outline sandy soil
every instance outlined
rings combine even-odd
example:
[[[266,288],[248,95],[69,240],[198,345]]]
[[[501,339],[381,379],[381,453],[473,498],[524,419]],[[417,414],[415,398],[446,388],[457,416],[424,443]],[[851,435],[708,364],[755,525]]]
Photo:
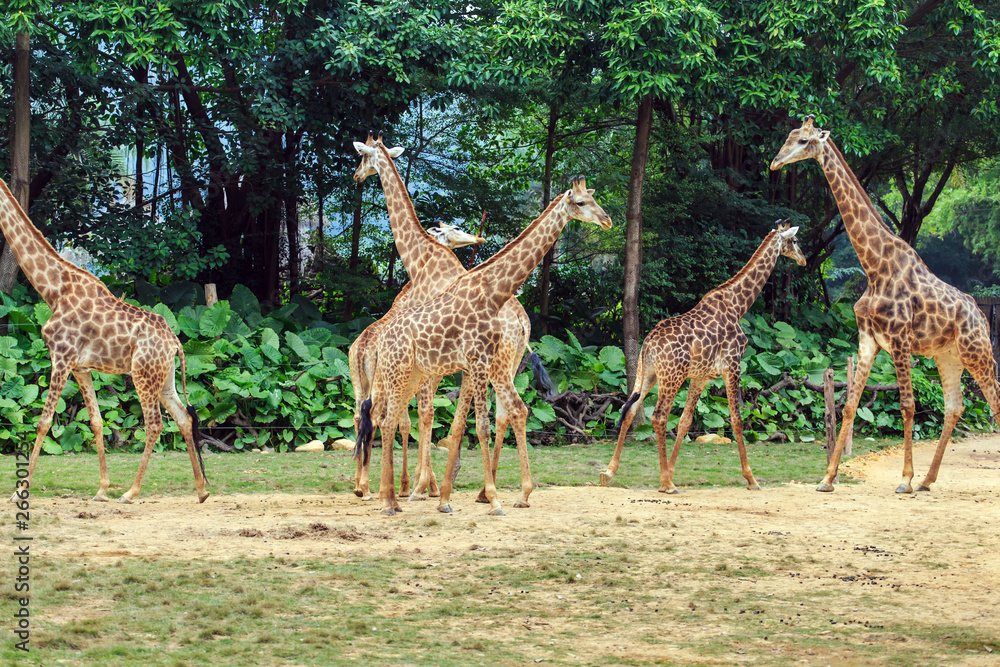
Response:
[[[129,557],[228,560],[240,555],[252,558],[265,556],[351,558],[374,553],[413,559],[444,570],[461,566],[457,555],[479,550],[489,555],[565,553],[568,548],[618,550],[636,545],[641,573],[650,579],[650,592],[662,591],[664,603],[680,609],[716,587],[791,603],[807,593],[822,602],[831,618],[876,624],[900,613],[915,622],[962,626],[1000,635],[1000,436],[961,441],[948,448],[938,481],[930,494],[895,495],[902,467],[902,451],[888,450],[852,461],[841,470],[865,480],[859,485],[840,484],[834,494],[818,494],[812,485],[789,484],[755,493],[735,488],[687,489],[675,496],[616,488],[540,488],[532,496],[530,509],[514,509],[515,491],[501,493],[507,517],[487,517],[485,505],[475,504],[471,493],[453,496],[454,515],[438,514],[435,500],[403,504],[403,516],[383,517],[372,503],[363,503],[352,495],[246,495],[211,498],[202,506],[188,497],[143,497],[133,506],[106,505],[69,498],[35,499],[32,510],[51,518],[46,539],[35,544],[39,557],[98,563]],[[637,640],[653,629],[623,625],[620,634],[585,636],[580,647],[581,655],[706,662],[671,645],[671,633],[687,638],[724,632],[727,625],[721,610],[717,622],[698,628],[657,629],[661,644]],[[672,563],[703,563],[703,572],[681,581],[671,580]],[[916,485],[925,473],[934,447],[929,443],[915,447]],[[757,562],[770,576],[732,576],[733,567]],[[1000,665],[997,654],[970,654],[963,664]],[[545,630],[556,637],[558,618]],[[717,664],[731,664],[743,658],[737,655]],[[553,594],[552,605],[567,603]],[[400,613],[408,602],[400,596]]]

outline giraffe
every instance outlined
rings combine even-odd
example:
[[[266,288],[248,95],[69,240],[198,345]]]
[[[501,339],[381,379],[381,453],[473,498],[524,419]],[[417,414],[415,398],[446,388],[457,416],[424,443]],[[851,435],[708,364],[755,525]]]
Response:
[[[491,506],[490,515],[505,514],[497,497],[490,457],[487,382],[493,383],[495,394],[513,424],[519,450],[526,449],[525,424],[528,411],[509,377],[490,375],[490,368],[510,362],[499,359],[501,334],[496,320],[501,307],[514,295],[571,218],[592,222],[608,230],[612,220],[594,200],[582,177],[573,180],[572,189],[554,199],[546,210],[501,251],[454,282],[445,292],[427,302],[402,310],[387,323],[376,350],[376,369],[369,396],[362,405],[356,456],[361,456],[376,427],[381,427],[383,440],[382,474],[379,494],[384,514],[391,515],[400,509],[394,492],[392,445],[400,415],[416,388],[428,377],[439,377],[463,370],[463,378],[455,416],[458,438],[452,436],[444,480],[441,485],[438,511],[451,513],[450,497],[461,436],[471,401],[475,400],[477,433],[484,463],[484,494]],[[522,469],[522,502],[526,505],[532,488],[529,471]]]
[[[642,401],[656,383],[660,384],[659,396],[651,420],[656,434],[659,453],[661,493],[680,493],[672,480],[680,446],[692,422],[697,401],[709,381],[722,375],[725,379],[731,424],[738,447],[742,473],[750,490],[760,490],[747,460],[739,406],[740,386],[740,363],[748,340],[740,325],[740,320],[753,304],[771,274],[780,254],[791,258],[801,267],[807,263],[796,242],[797,228],[779,222],[778,229],[770,231],[748,262],[735,276],[706,294],[695,307],[683,314],[660,321],[648,335],[643,343],[632,392],[623,407],[616,449],[606,470],[600,474],[600,485],[606,487],[619,467],[619,460],[625,438],[636,412],[642,408]],[[668,461],[666,453],[666,434],[668,418],[675,398],[684,381],[690,377],[687,399],[677,427],[673,450]]]
[[[986,320],[972,298],[940,280],[929,270],[914,249],[893,233],[886,225],[829,134],[815,125],[815,117],[809,114],[799,128],[792,130],[770,166],[771,170],[811,157],[820,163],[834,195],[847,232],[868,280],[868,288],[854,306],[859,330],[858,366],[843,409],[843,423],[824,478],[816,490],[831,493],[847,436],[852,432],[858,404],[877,353],[884,348],[892,357],[900,390],[900,407],[904,422],[904,461],[902,479],[895,493],[913,493],[912,428],[915,408],[910,367],[911,354],[933,357],[939,370],[945,406],[945,421],[928,473],[916,491],[929,491],[937,476],[946,444],[964,409],[961,383],[962,369],[968,369],[990,405],[994,419],[1000,411],[1000,387],[993,373],[993,361]]]
[[[368,326],[349,348],[349,362],[356,405],[355,426],[357,431],[360,405],[369,390],[373,358],[367,352],[386,321],[410,303],[410,290],[413,284],[411,280],[403,288],[394,300],[390,309],[382,318]],[[451,250],[469,245],[482,245],[486,239],[466,233],[457,227],[438,222],[440,227],[426,229],[432,238],[441,245]],[[419,440],[417,473],[424,488],[429,487],[431,495],[438,495],[437,484],[430,466],[429,438]],[[417,500],[427,496],[409,492],[409,479],[407,459],[408,449],[407,443],[411,425],[408,410],[403,413],[400,427],[403,443],[403,462],[400,477],[401,495]],[[355,494],[366,500],[372,500],[368,485],[368,464],[363,458],[359,458],[356,469],[356,485]],[[431,401],[434,394],[429,385],[420,391],[431,391]],[[427,472],[421,476],[426,462]]]
[[[390,223],[400,256],[410,280],[394,301],[390,312],[364,330],[349,348],[349,364],[356,402],[355,427],[358,431],[361,403],[369,392],[374,370],[374,348],[384,326],[395,313],[407,307],[424,302],[441,293],[467,271],[452,251],[452,243],[469,241],[481,245],[485,240],[470,235],[462,236],[452,226],[443,225],[426,231],[420,224],[405,186],[392,160],[403,152],[403,148],[386,148],[380,135],[377,141],[370,132],[367,141],[353,143],[362,159],[354,175],[355,181],[362,182],[372,174],[379,174],[385,194]],[[407,457],[410,424],[408,411],[403,412],[400,427],[403,449],[403,466],[400,479],[401,495],[417,500],[440,494],[430,463],[430,450],[433,415],[433,399],[442,377],[431,377],[418,389],[421,397],[418,401],[419,427],[417,485],[415,492],[410,493]],[[497,314],[502,332],[501,347],[507,354],[515,371],[527,344],[531,325],[521,303],[512,295]],[[355,495],[366,500],[373,499],[369,487],[368,463],[370,451],[357,458]],[[543,385],[547,379],[537,355],[529,349],[535,375]],[[526,446],[518,449],[522,472],[528,470]],[[498,429],[504,415],[498,410]],[[459,428],[453,424],[452,433]]]
[[[114,297],[101,281],[91,274],[60,257],[32,223],[12,195],[4,182],[0,181],[0,226],[22,270],[51,310],[52,315],[41,328],[42,336],[50,352],[52,367],[48,393],[40,419],[29,463],[27,481],[29,486],[44,438],[50,427],[58,400],[70,373],[75,377],[89,414],[100,471],[100,486],[93,500],[106,502],[110,483],[105,459],[103,424],[90,371],[112,374],[131,374],[141,406],[146,428],[145,446],[133,485],[118,500],[129,504],[139,494],[142,480],[154,446],[164,428],[158,402],[162,402],[179,427],[185,441],[193,470],[199,503],[208,499],[199,445],[201,439],[194,407],[184,405],[176,393],[174,357],[179,355],[184,398],[187,403],[185,357],[180,342],[163,317],[128,304]]]

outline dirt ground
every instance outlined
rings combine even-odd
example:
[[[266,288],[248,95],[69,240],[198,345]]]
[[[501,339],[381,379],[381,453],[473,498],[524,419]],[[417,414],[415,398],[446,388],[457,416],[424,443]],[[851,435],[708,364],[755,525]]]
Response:
[[[672,497],[649,490],[589,487],[536,489],[530,509],[514,509],[515,491],[501,493],[508,516],[490,518],[469,492],[452,496],[453,516],[438,514],[435,500],[403,504],[403,516],[383,517],[373,503],[363,503],[352,495],[262,495],[214,496],[199,507],[188,497],[143,497],[133,506],[103,505],[70,498],[36,498],[33,510],[53,518],[47,541],[35,542],[39,557],[99,563],[126,557],[226,560],[236,557],[357,558],[372,554],[394,555],[426,562],[430,567],[459,565],[459,555],[474,551],[564,553],[573,547],[613,551],[641,544],[641,568],[678,608],[718,585],[779,600],[800,600],[805,590],[824,603],[831,617],[875,624],[893,612],[920,623],[962,626],[997,635],[1000,627],[1000,436],[967,439],[948,448],[938,481],[930,493],[895,495],[902,468],[902,450],[886,450],[850,462],[841,469],[865,480],[860,484],[840,484],[832,495],[814,492],[814,485],[789,484],[753,492],[731,488],[686,489]],[[580,654],[644,660],[654,658],[648,641],[638,641],[650,628],[622,625],[617,633],[581,637]],[[671,631],[684,638],[726,631],[724,618],[708,627],[660,629],[662,659],[685,661],[683,653],[671,652]],[[672,562],[704,562],[698,581],[670,581]],[[714,571],[758,562],[772,576],[716,577]],[[915,447],[915,487],[926,471],[934,448],[932,442]],[[963,664],[1000,665],[998,654],[969,653]]]

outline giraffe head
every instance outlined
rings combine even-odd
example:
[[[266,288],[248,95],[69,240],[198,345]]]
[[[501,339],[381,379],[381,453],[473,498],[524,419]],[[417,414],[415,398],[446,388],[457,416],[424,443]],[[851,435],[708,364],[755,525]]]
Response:
[[[805,266],[807,262],[804,256],[798,246],[796,236],[799,227],[789,227],[789,221],[777,220],[777,226],[778,239],[780,244],[780,254],[789,258],[796,262],[799,266]]]
[[[829,131],[823,131],[814,125],[815,116],[809,114],[804,120],[800,128],[791,131],[782,147],[770,165],[770,170],[776,170],[788,164],[811,158],[819,159],[825,143],[829,136]]]
[[[571,189],[566,192],[561,205],[568,213],[571,218],[594,223],[606,230],[612,228],[612,219],[593,198],[594,189],[587,189],[585,177],[579,176],[571,181]]]
[[[355,182],[361,183],[369,176],[373,175],[379,172],[379,161],[382,157],[379,147],[383,145],[381,133],[376,141],[373,137],[373,133],[370,131],[368,137],[365,143],[357,142],[353,144],[361,157],[361,162],[355,172],[353,177]],[[394,159],[403,153],[405,149],[401,147],[395,147],[387,150],[390,158]]]
[[[469,245],[482,245],[486,243],[485,239],[465,232],[458,227],[439,222],[437,228],[430,228],[426,230],[438,243],[452,250]]]

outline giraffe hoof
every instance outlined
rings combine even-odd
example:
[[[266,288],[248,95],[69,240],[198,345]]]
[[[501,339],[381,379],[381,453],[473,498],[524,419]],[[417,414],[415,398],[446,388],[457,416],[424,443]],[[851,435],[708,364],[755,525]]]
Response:
[[[386,516],[394,516],[396,512],[394,508],[386,508],[381,511],[381,515],[382,514]]]
[[[606,471],[600,473],[600,486],[604,487],[608,486],[610,482],[612,477],[612,473]]]
[[[107,496],[101,493],[99,493],[93,497],[92,500],[94,502],[108,502],[109,500]]]
[[[486,504],[490,503],[485,494],[485,490],[481,490],[475,501],[477,503],[486,503]]]
[[[819,492],[824,492],[828,493],[834,491],[834,487],[831,483],[822,482],[817,486],[816,490]]]
[[[452,513],[452,509],[450,505],[451,504],[445,504],[441,505],[437,508],[439,512],[448,514]]]
[[[487,515],[494,516],[505,516],[506,514],[502,507],[497,507],[496,509],[492,509]]]
[[[514,503],[514,508],[528,508],[531,506],[530,505],[527,501],[521,500],[518,501]]]
[[[132,504],[132,500],[128,497],[123,495],[118,499],[118,503],[123,504]]]
[[[440,497],[440,491],[438,490],[433,490],[429,492],[429,497],[436,498]]]
[[[404,488],[401,488],[400,493],[399,491],[398,496],[403,497],[408,497],[412,494],[411,493],[408,487]]]
[[[916,489],[917,492],[928,492],[931,490],[930,487],[924,484],[920,484]]]
[[[753,491],[760,491],[761,489],[760,485],[756,483],[747,486],[747,489]]]
[[[369,493],[367,496],[360,497],[363,502],[367,502],[372,501],[376,499],[375,496]]]
[[[408,502],[421,501],[425,500],[429,497],[425,494],[416,492],[411,494],[408,498]]]
[[[895,493],[900,494],[909,494],[913,492],[912,487],[908,484],[901,484],[895,489]]]
[[[364,493],[360,488],[356,488],[354,491],[354,495],[357,497],[362,498],[364,497]]]
[[[660,493],[675,495],[680,493],[679,489],[675,487],[667,488],[662,487],[657,491]]]
[[[199,503],[204,503],[206,499],[207,500],[210,495],[210,493],[206,492],[203,493],[205,494],[199,494]]]

